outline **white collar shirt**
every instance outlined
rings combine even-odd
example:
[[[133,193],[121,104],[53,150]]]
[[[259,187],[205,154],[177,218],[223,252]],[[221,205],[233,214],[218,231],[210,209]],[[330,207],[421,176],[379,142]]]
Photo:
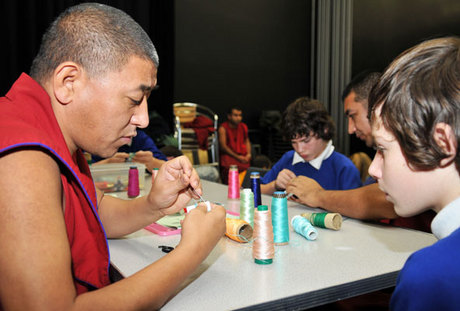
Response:
[[[431,229],[436,238],[440,239],[444,238],[448,236],[454,231],[460,227],[460,197],[459,197],[447,205],[436,215],[431,224]]]
[[[327,145],[326,147],[320,155],[314,159],[307,162],[311,165],[316,169],[318,170],[321,168],[322,162],[331,156],[334,151],[334,147],[332,144],[332,140],[330,140]],[[292,165],[294,165],[298,163],[305,163],[306,161],[296,152],[294,152],[293,160],[292,161]]]

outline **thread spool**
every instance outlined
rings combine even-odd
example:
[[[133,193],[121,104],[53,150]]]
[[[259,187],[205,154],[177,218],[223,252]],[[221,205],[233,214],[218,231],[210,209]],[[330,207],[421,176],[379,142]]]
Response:
[[[262,204],[261,196],[260,183],[260,173],[258,172],[251,172],[250,176],[251,184],[251,188],[254,195],[254,206],[256,206],[256,207]]]
[[[292,217],[291,223],[292,227],[293,227],[294,231],[303,236],[308,240],[312,240],[310,241],[316,240],[318,234],[316,228],[315,229],[309,221],[309,220],[299,215]]]
[[[289,240],[289,228],[288,211],[288,207],[286,195],[286,192],[282,191],[275,191],[272,197],[271,207],[272,217],[272,221],[274,236],[274,241],[275,245],[284,245],[288,244]]]
[[[228,199],[227,202],[226,206],[227,214],[233,215],[239,217],[240,215],[240,200],[234,199]]]
[[[253,234],[253,230],[250,224],[245,221],[241,219],[230,218],[226,218],[226,236],[233,240],[238,241],[236,242],[244,243],[249,242],[252,238]]]
[[[302,213],[301,216],[309,220],[311,224],[318,227],[331,229],[334,230],[340,230],[342,222],[342,216],[338,213],[311,213],[305,212],[307,213]]]
[[[228,176],[228,198],[231,199],[239,199],[240,197],[240,192],[238,168],[237,165],[231,165],[229,169]]]
[[[129,169],[128,187],[127,194],[129,198],[133,198],[138,196],[140,192],[139,185],[139,181],[138,170],[136,166],[131,166]]]
[[[254,195],[251,190],[252,189],[246,188],[244,188],[241,193],[240,204],[240,219],[244,220],[252,226],[250,227],[254,227]]]
[[[156,177],[159,171],[159,168],[153,168],[152,171],[152,179],[153,181]]]
[[[254,229],[253,240],[253,256],[255,263],[264,265],[273,263],[274,253],[273,230],[271,222],[271,214],[266,205],[259,205],[255,212]]]

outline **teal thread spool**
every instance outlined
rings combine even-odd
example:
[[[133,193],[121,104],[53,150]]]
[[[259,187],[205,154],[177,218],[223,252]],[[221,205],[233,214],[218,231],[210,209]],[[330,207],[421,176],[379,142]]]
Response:
[[[240,219],[244,220],[252,226],[250,227],[254,227],[254,195],[251,189],[249,188],[245,188],[241,191],[240,204]]]
[[[284,245],[288,244],[289,240],[289,232],[288,207],[285,191],[277,191],[273,193],[271,205],[272,219],[273,230],[274,236],[274,241],[275,245]]]
[[[316,240],[318,233],[317,231],[307,219],[299,215],[292,217],[291,224],[295,232],[305,237],[306,239],[311,241]]]

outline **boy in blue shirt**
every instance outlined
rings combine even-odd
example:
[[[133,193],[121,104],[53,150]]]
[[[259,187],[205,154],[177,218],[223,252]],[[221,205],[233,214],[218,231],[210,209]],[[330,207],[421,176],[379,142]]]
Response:
[[[356,188],[361,186],[361,182],[359,172],[353,163],[344,155],[335,151],[332,142],[335,132],[335,125],[321,102],[302,96],[289,105],[283,115],[282,127],[285,138],[290,140],[294,149],[285,153],[282,157],[261,180],[261,193],[270,194],[278,190],[284,190],[289,181],[300,175],[306,176],[316,180],[322,187],[328,190],[343,190]]]
[[[459,148],[460,130],[460,39],[455,37],[447,37],[424,42],[404,52],[389,66],[372,91],[369,97],[372,131],[377,152],[369,170],[370,175],[377,180],[380,188],[386,195],[387,200],[393,203],[395,211],[400,216],[408,217],[431,209],[438,213],[431,223],[432,232],[440,240],[433,245],[418,251],[411,255],[399,275],[397,283],[390,305],[390,310],[458,310],[460,303],[460,176],[459,172],[460,164]]]
[[[133,137],[130,143],[120,147],[115,155],[109,158],[104,158],[92,155],[93,164],[116,163],[122,163],[129,160],[133,162],[141,163],[146,165],[146,169],[151,173],[154,168],[159,168],[168,159],[156,146],[152,138],[147,135],[144,131],[137,129],[137,135]],[[133,154],[132,158],[130,154]]]

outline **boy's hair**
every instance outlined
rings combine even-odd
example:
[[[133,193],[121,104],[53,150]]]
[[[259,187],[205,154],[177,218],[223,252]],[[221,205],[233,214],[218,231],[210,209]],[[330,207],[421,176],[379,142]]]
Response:
[[[355,94],[355,101],[362,103],[367,110],[368,101],[368,97],[372,87],[376,84],[380,77],[382,73],[374,72],[364,71],[354,77],[348,84],[344,90],[342,94],[342,102],[353,90]]]
[[[182,155],[183,155],[182,151],[176,147],[171,145],[166,145],[159,149],[166,157],[178,157]]]
[[[67,9],[52,23],[43,36],[40,49],[31,66],[30,74],[35,80],[42,82],[50,76],[58,65],[66,61],[72,61],[82,66],[88,73],[90,77],[101,75],[111,71],[120,70],[133,55],[152,61],[157,68],[159,64],[158,57],[155,47],[147,34],[131,17],[121,10],[106,5],[95,3],[83,3]]]
[[[291,140],[303,136],[309,137],[311,134],[316,137],[327,141],[331,140],[335,134],[335,125],[332,119],[321,102],[317,100],[311,99],[308,97],[302,97],[297,99],[287,107],[283,114],[282,126],[284,138],[287,140]]]
[[[446,37],[423,42],[399,55],[389,66],[379,81],[372,90],[369,99],[369,107],[371,122],[374,121],[376,108],[381,106],[380,118],[385,129],[393,134],[401,147],[404,155],[413,168],[420,170],[429,170],[438,167],[440,161],[448,156],[443,151],[434,139],[434,133],[435,125],[442,122],[451,126],[457,138],[457,154],[455,160],[457,167],[459,167],[460,127],[459,113],[460,103],[460,39],[456,37]]]

